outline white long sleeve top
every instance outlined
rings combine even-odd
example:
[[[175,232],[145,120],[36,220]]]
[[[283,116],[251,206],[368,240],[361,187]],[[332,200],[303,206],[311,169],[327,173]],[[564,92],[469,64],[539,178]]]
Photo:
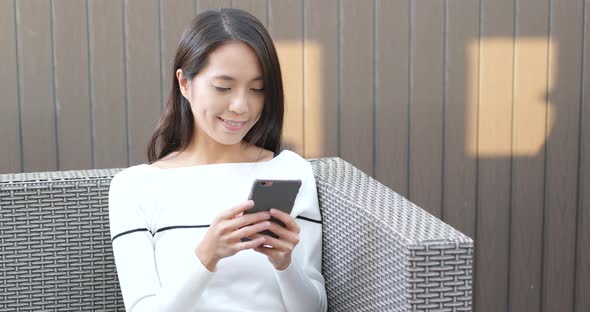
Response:
[[[126,311],[150,311],[327,311],[327,302],[323,278],[321,274],[322,227],[315,182],[310,164],[294,152],[284,151],[271,160],[264,162],[215,164],[163,169],[146,164],[137,165],[122,170],[112,179],[109,194],[109,211],[111,238],[117,271]],[[252,250],[245,250],[218,262],[216,272],[209,272],[193,252],[204,236],[211,222],[221,211],[247,200],[252,182],[257,179],[302,179],[302,184],[291,213],[300,227],[300,241],[293,251],[291,264],[283,271],[276,270],[264,255]]]

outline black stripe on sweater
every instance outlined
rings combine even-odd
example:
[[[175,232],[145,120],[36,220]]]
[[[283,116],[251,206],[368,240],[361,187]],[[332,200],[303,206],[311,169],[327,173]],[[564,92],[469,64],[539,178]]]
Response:
[[[158,233],[169,230],[174,229],[200,228],[206,228],[210,226],[211,225],[179,225],[175,226],[171,226],[165,227],[159,229],[154,233],[149,232],[153,236]],[[138,228],[140,229],[135,229],[123,232],[116,235],[112,238],[112,241],[119,237],[136,232],[139,232],[150,231],[146,228]],[[318,224],[322,224],[322,220],[316,220],[300,216],[297,216],[296,218],[310,222],[316,223]]]
[[[296,218],[307,221],[319,224],[322,224],[322,221],[320,220],[316,220],[308,218],[301,216],[297,216]]]
[[[116,240],[115,239],[124,235],[130,234],[136,232],[142,232],[146,231],[148,232],[150,231],[146,228],[138,228],[140,229],[135,229],[123,232],[116,235],[112,238],[112,241]]]
[[[177,226],[170,226],[158,229],[155,233],[154,235],[160,232],[161,232],[172,229],[177,229],[196,228],[206,228],[210,226],[211,225],[179,225]]]

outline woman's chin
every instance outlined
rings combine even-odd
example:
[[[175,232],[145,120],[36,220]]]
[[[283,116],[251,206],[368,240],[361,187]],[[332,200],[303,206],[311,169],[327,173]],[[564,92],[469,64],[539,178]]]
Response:
[[[224,135],[220,135],[222,136],[218,136],[215,140],[220,144],[229,146],[241,143],[242,139],[243,141],[244,136],[240,136],[236,135],[232,136]]]

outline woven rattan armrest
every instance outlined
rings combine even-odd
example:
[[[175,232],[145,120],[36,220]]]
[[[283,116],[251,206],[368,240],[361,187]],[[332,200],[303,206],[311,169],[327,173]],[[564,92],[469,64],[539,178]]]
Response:
[[[469,238],[346,162],[338,158],[324,158],[312,161],[315,175],[323,222],[323,268],[331,311],[471,311],[471,298],[473,241]]]

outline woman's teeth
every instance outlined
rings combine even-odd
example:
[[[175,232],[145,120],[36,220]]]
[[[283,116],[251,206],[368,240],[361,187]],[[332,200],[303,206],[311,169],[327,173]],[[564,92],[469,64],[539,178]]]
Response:
[[[238,122],[226,120],[223,121],[232,126],[239,126],[243,124],[245,122]]]

